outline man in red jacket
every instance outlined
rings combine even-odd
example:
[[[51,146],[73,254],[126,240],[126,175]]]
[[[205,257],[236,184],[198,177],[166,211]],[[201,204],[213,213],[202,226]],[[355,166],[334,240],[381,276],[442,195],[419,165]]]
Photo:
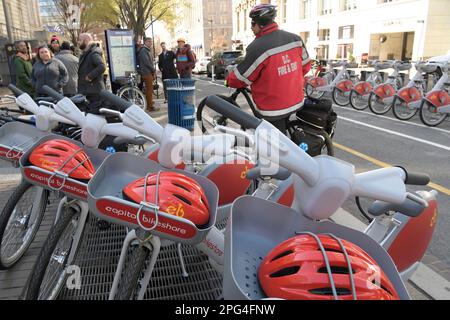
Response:
[[[268,4],[261,4],[253,8],[249,15],[252,20],[252,30],[257,38],[248,46],[246,56],[243,62],[237,66],[227,79],[228,86],[234,88],[242,88],[251,85],[252,95],[258,111],[262,117],[273,124],[285,134],[287,130],[286,124],[289,116],[297,111],[303,106],[304,100],[303,86],[304,82],[304,75],[308,73],[311,67],[310,58],[303,41],[299,35],[280,30],[274,21],[276,16],[276,6]]]

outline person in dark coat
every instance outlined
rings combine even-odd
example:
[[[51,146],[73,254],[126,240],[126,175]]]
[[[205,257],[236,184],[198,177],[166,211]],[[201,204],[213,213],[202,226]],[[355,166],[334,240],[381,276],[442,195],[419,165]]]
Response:
[[[60,52],[54,57],[61,61],[67,69],[69,77],[69,80],[67,84],[63,89],[64,95],[69,97],[77,94],[78,90],[77,91],[78,83],[78,73],[79,59],[75,56],[71,50],[71,46],[70,43],[66,41],[62,43]]]
[[[35,95],[35,91],[32,85],[31,79],[32,69],[33,68],[31,56],[30,56],[28,51],[27,44],[23,41],[21,41],[16,44],[16,49],[17,53],[13,61],[15,69],[16,75],[16,86],[21,90],[27,93],[32,97],[36,96]]]
[[[162,74],[163,86],[164,86],[165,104],[167,101],[167,86],[164,80],[173,79],[178,79],[178,74],[175,66],[176,58],[176,54],[172,51],[167,50],[165,41],[161,43],[162,52],[159,56],[158,61],[158,67]]]
[[[43,86],[46,85],[55,90],[59,92],[63,93],[63,88],[68,82],[68,74],[67,70],[62,62],[54,58],[52,53],[47,46],[43,46],[39,48],[37,58],[37,62],[33,65],[33,69],[31,77],[31,81],[33,86],[37,92],[38,96],[47,96],[47,93],[42,90]]]
[[[151,49],[152,43],[152,38],[146,37],[144,40],[144,46],[139,50],[138,55],[138,71],[146,87],[145,93],[147,102],[147,111],[158,111],[158,108],[154,108],[153,93],[153,84],[155,77],[155,69],[152,51]]]
[[[79,47],[82,52],[79,62],[78,77],[78,92],[86,96],[87,99],[90,103],[90,107],[93,109],[101,108],[102,100],[99,95],[102,90],[106,89],[103,79],[103,75],[106,69],[102,51],[98,44],[94,42],[92,36],[88,34],[81,34],[79,38]]]

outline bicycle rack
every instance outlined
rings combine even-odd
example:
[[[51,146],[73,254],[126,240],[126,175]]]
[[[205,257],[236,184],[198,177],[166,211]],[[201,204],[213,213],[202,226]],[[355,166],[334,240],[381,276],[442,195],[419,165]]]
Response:
[[[392,260],[386,251],[370,237],[360,232],[328,221],[318,222],[310,220],[293,210],[271,202],[246,196],[239,199],[235,202],[231,213],[231,221],[226,231],[225,244],[225,268],[223,281],[224,285],[224,298],[232,300],[255,300],[267,298],[259,284],[257,275],[260,264],[271,250],[286,240],[302,233],[331,234],[341,239],[349,241],[357,245],[373,258],[391,281],[396,290],[400,300],[410,300],[410,297],[400,276]]]
[[[29,149],[22,157],[19,162],[24,179],[34,185],[40,186],[51,191],[59,191],[65,194],[72,199],[78,199],[83,201],[87,201],[87,182],[73,179],[69,177],[67,173],[62,172],[63,166],[59,170],[52,172],[45,169],[34,166],[29,162],[29,158],[34,149],[44,143],[55,139],[68,141],[81,147],[93,164],[94,168],[98,169],[102,163],[109,154],[102,150],[84,147],[81,143],[59,135],[50,134],[42,138]],[[73,158],[81,150],[74,153],[72,156]]]
[[[88,185],[88,201],[94,215],[103,220],[134,229],[144,228],[149,229],[155,227],[151,233],[156,236],[179,243],[194,245],[201,243],[216,222],[218,199],[218,191],[216,186],[206,178],[183,171],[165,169],[154,161],[126,153],[117,153],[107,158]],[[204,190],[210,206],[210,221],[204,226],[198,227],[188,220],[158,210],[157,206],[145,203],[139,205],[133,202],[128,201],[123,198],[122,191],[128,184],[152,173],[161,172],[169,171],[181,173],[197,181]],[[158,213],[154,214],[156,209]]]
[[[4,125],[0,128],[0,158],[17,164],[22,155],[40,139],[48,134],[39,130],[35,127],[30,125],[18,122],[11,122]]]

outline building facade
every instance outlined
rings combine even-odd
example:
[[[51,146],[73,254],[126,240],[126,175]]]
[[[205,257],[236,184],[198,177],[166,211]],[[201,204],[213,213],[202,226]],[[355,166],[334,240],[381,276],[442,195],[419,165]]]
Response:
[[[212,56],[211,52],[215,53],[219,51],[228,50],[232,49],[232,16],[231,12],[232,6],[232,0],[190,0],[183,6],[178,9],[178,16],[182,17],[179,25],[175,30],[177,37],[184,37],[191,46],[198,58],[206,56]]]
[[[450,1],[446,0],[273,0],[268,2],[278,5],[278,22],[282,29],[301,35],[306,43],[311,56],[321,59],[331,59],[342,58],[359,60],[363,59],[381,59],[418,60],[450,53]],[[248,8],[260,1],[242,0],[234,0],[233,5],[233,11],[237,21],[234,27],[233,41],[241,41],[244,48],[249,42],[249,32],[239,27],[244,23],[244,29],[250,27],[246,25],[244,14],[248,15]]]
[[[11,33],[12,41],[23,39],[34,39],[34,32],[42,29],[42,24],[40,16],[38,0],[5,0],[6,9],[7,9],[5,13],[4,6],[0,3],[0,38],[8,39],[8,35],[6,21],[7,20],[5,14],[7,14],[11,25]]]

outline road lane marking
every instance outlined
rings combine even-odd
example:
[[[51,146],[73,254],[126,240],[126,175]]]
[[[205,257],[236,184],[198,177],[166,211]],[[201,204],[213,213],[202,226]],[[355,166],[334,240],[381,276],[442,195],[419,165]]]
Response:
[[[448,151],[450,151],[450,147],[440,144],[436,143],[426,140],[418,138],[408,135],[400,133],[387,129],[368,124],[348,118],[340,116],[339,115],[339,119],[350,122],[376,130],[380,131],[394,135],[411,140],[425,144],[438,148]]]
[[[393,167],[393,165],[387,163],[379,160],[367,155],[355,150],[337,143],[334,143],[334,146],[339,149],[360,158],[372,163],[376,165],[377,166],[384,168]],[[431,182],[427,186],[446,195],[450,196],[450,189],[444,187],[438,184]]]
[[[378,117],[400,123],[405,124],[411,125],[423,128],[427,128],[431,130],[443,132],[449,134],[450,134],[450,131],[448,130],[443,129],[434,127],[430,127],[412,122],[403,121],[385,116],[381,115],[376,115],[370,112],[365,111],[361,111],[347,108],[348,107],[342,107],[337,105],[333,105],[333,107],[334,107],[346,110],[351,110],[360,113],[366,114],[375,117],[379,118]]]

